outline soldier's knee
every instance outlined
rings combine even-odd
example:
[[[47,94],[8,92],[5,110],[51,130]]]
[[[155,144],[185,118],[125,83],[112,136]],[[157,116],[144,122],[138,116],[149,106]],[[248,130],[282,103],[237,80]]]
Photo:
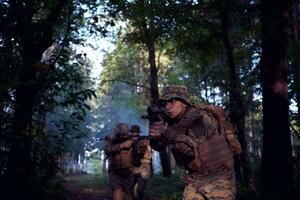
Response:
[[[202,194],[197,193],[196,189],[191,185],[190,184],[188,185],[184,188],[183,196],[182,200],[205,200],[205,199]]]

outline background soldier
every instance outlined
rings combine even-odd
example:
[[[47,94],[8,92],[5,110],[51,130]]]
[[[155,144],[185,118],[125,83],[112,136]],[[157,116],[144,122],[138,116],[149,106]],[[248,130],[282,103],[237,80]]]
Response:
[[[106,155],[109,160],[109,184],[112,191],[112,200],[133,200],[133,195],[132,193],[133,189],[133,185],[132,162],[132,147],[133,141],[130,139],[128,126],[124,123],[120,123],[116,125],[116,126],[113,132],[106,138],[106,142],[104,150]]]
[[[140,132],[141,134],[140,127],[137,125],[132,125],[130,131],[134,143],[133,146],[133,161],[134,169],[133,167],[134,179],[134,199],[139,200],[143,200],[145,195],[145,189],[147,185],[148,180],[150,176],[151,168],[151,161],[152,151],[149,143],[149,139],[147,138],[140,138]]]
[[[169,146],[179,167],[184,168],[188,173],[183,179],[187,184],[183,193],[183,200],[190,200],[194,199],[201,200],[213,199],[224,200],[234,200],[236,196],[236,189],[233,158],[233,152],[227,138],[226,134],[230,135],[231,141],[234,141],[239,149],[239,144],[233,134],[233,131],[227,131],[218,120],[215,112],[209,112],[214,109],[205,109],[205,106],[196,107],[191,105],[188,96],[187,89],[182,86],[167,86],[164,90],[160,101],[163,105],[164,111],[169,118],[167,123],[161,121],[150,124],[149,130],[151,145],[155,150],[160,150],[169,144]],[[227,128],[230,123],[226,122]],[[222,109],[216,109],[223,112]],[[233,130],[232,128],[227,130]]]

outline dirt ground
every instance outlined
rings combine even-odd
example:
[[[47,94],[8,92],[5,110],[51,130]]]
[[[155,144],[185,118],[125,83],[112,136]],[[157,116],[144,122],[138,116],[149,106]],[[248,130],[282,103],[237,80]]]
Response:
[[[76,174],[78,175],[73,175],[65,176],[64,179],[64,188],[67,190],[67,194],[65,194],[66,198],[66,200],[109,200],[109,198],[107,198],[109,191],[108,185],[102,182],[101,184],[97,179],[96,179],[94,175],[88,174]],[[162,190],[162,185],[156,182],[151,184],[156,186],[151,186],[153,191],[146,193],[145,198],[147,200],[173,200],[178,199],[175,197],[166,197],[169,195],[163,195],[163,197],[159,198],[160,194],[159,194]],[[174,190],[171,186],[167,187],[171,184],[169,182],[172,180],[167,179],[164,181],[168,183],[168,184],[164,183],[165,190]],[[150,183],[149,186],[151,185]]]
[[[65,177],[65,181],[64,185],[68,192],[67,196],[67,200],[106,200],[107,188],[108,187],[103,186],[99,186],[99,184],[95,183],[95,181],[94,176],[86,174],[81,174],[83,175],[74,175]]]

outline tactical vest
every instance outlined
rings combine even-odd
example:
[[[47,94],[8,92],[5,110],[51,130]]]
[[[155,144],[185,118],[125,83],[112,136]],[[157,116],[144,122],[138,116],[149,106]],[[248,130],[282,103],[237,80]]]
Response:
[[[115,170],[128,169],[132,167],[132,148],[128,149],[124,149],[119,152],[112,155],[110,159],[110,164],[111,168]]]
[[[133,166],[138,167],[141,165],[141,160],[143,156],[144,155],[140,153],[138,147],[140,146],[138,146],[140,141],[139,140],[135,140],[133,143],[133,147],[132,160]]]
[[[225,164],[231,160],[233,159],[233,155],[231,150],[230,150],[227,142],[225,137],[221,135],[216,135],[207,140],[203,142],[202,143],[202,151],[199,152],[195,159],[188,164],[188,167],[194,171],[209,171],[217,168]]]
[[[228,143],[230,148],[234,155],[235,156],[241,154],[242,150],[240,143],[235,133],[236,131],[233,127],[226,115],[224,111],[224,110],[217,106],[211,105],[200,104],[195,107],[201,111],[202,111],[206,112],[210,114],[217,120],[218,124],[219,134],[225,136],[226,140]]]
[[[133,166],[138,167],[144,162],[145,163],[150,163],[152,155],[151,150],[148,139],[144,139],[140,140],[134,141],[133,146],[133,151],[132,155]],[[143,143],[145,144],[142,144]]]
[[[149,163],[147,164],[151,163],[152,154],[152,150],[149,144],[149,140],[148,143],[148,144],[146,148],[147,148],[141,161],[141,163]]]
[[[199,171],[204,172],[216,169],[222,166],[233,162],[233,156],[235,152],[233,151],[231,142],[233,141],[235,144],[239,146],[237,152],[240,153],[240,146],[238,140],[234,137],[232,137],[234,132],[232,127],[230,123],[225,119],[225,114],[222,109],[215,106],[206,105],[202,105],[202,107],[196,107],[200,112],[204,112],[204,115],[212,120],[217,120],[218,125],[218,129],[211,129],[210,127],[206,127],[207,129],[206,135],[199,136],[200,134],[194,133],[190,129],[190,134],[194,135],[191,141],[195,149],[195,159],[188,163],[188,169],[191,171]],[[227,135],[230,135],[231,140],[228,139]],[[227,167],[232,167],[231,165]],[[198,135],[196,138],[195,135]]]

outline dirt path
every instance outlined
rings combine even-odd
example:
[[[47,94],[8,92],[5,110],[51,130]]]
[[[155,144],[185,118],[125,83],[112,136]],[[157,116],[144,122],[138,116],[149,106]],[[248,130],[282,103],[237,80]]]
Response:
[[[90,175],[73,175],[71,176],[65,177],[65,184],[64,182],[65,187],[69,193],[67,196],[67,200],[103,200],[107,199],[105,197],[107,188],[104,186],[100,186],[95,180],[94,176]]]

